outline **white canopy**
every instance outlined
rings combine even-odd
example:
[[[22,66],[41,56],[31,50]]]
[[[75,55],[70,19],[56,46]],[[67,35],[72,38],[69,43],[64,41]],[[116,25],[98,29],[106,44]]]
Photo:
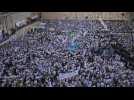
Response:
[[[27,21],[26,20],[23,20],[16,22],[16,26],[19,27],[20,27],[27,24]]]
[[[58,78],[61,80],[68,78],[70,78],[74,76],[78,75],[78,70],[75,71],[67,73],[60,73]]]

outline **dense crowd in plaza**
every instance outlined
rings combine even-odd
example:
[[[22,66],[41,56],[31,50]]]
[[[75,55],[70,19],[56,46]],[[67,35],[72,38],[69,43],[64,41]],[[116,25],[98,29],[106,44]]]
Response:
[[[126,67],[126,63],[121,60],[121,56],[115,52],[114,47],[113,49],[110,43],[112,38],[116,38],[124,47],[128,48],[131,41],[131,35],[122,36],[122,34],[117,35],[120,33],[132,32],[132,30],[129,26],[127,22],[121,21],[104,21],[108,27],[109,31],[105,31],[103,26],[99,20],[91,20],[93,21],[83,20],[80,21],[76,20],[46,20],[41,23],[41,27],[31,29],[21,37],[16,39],[9,42],[9,47],[5,47],[0,48],[0,87],[7,87],[9,86],[14,87],[127,87],[125,86],[134,87],[134,71]],[[115,32],[117,34],[110,35]]]

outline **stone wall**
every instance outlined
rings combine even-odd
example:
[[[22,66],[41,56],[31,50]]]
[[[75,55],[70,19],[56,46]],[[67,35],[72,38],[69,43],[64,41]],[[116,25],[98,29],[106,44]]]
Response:
[[[95,20],[99,18],[106,20],[127,20],[128,18],[128,14],[125,12],[42,12],[42,18],[45,19],[79,19],[79,20],[87,18],[90,20]]]

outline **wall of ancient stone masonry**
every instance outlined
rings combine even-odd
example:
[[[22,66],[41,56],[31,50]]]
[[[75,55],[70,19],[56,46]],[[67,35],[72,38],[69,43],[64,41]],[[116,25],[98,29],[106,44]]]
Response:
[[[128,16],[129,14],[128,18],[130,22],[133,21],[134,21],[134,12],[129,12]]]
[[[88,18],[90,20],[95,20],[99,18],[106,20],[127,20],[128,18],[128,13],[124,12],[42,12],[42,18],[45,19],[83,19]]]
[[[80,19],[78,20],[88,18],[90,20],[95,20],[100,18],[106,20],[126,20],[131,17],[130,14],[129,14],[126,12],[41,12],[42,15],[42,19]],[[28,17],[29,17],[38,13],[41,13],[39,12],[14,12],[16,13],[6,16],[0,16],[0,29],[9,30],[7,29],[13,28],[15,27],[15,23],[18,21],[25,19]]]

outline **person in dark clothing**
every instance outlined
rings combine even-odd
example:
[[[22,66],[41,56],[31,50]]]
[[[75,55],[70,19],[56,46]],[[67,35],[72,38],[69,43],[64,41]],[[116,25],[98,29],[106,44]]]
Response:
[[[26,63],[28,63],[29,64],[31,60],[30,54],[28,54],[26,59]]]
[[[94,61],[93,57],[89,56],[88,58],[88,62],[93,62]]]

